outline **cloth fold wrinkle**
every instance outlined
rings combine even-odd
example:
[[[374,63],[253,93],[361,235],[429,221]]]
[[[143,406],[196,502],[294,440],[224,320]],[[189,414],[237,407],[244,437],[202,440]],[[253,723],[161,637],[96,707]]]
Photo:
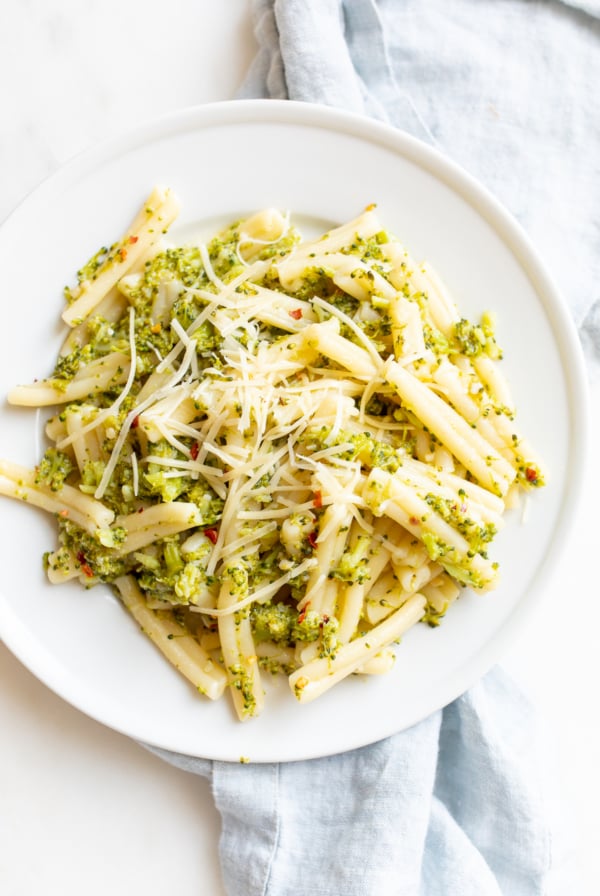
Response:
[[[527,721],[532,708],[511,682],[499,676],[486,678],[486,688],[474,688],[467,699],[455,701],[444,711],[440,737],[440,756],[434,794],[477,851],[477,860],[483,859],[504,893],[516,894],[538,892],[550,863],[550,835],[547,826],[539,822],[548,816],[542,790],[537,787],[539,756],[543,749],[537,730]],[[506,843],[517,837],[527,864],[506,861]],[[502,705],[510,711],[503,713],[497,711]]]
[[[600,79],[600,7],[596,0],[497,3],[492,0],[425,0],[251,0],[258,52],[238,95],[324,103],[383,120],[441,148],[500,197],[551,260],[580,330],[589,364],[600,360],[600,255],[596,238],[600,230],[600,101],[595,87]],[[568,825],[557,825],[551,764],[539,744],[540,724],[530,704],[499,667],[450,705],[411,728],[378,743],[337,756],[279,765],[239,765],[201,760],[153,749],[155,753],[178,767],[210,778],[223,825],[219,848],[227,896],[553,896],[554,869],[564,863],[557,876],[577,890],[575,870],[565,873],[564,865],[573,865]],[[511,74],[513,61],[522,66],[518,77]]]
[[[280,766],[276,764],[255,765],[248,775],[237,764],[214,762],[212,772],[212,789],[216,806],[222,817],[222,830],[219,846],[221,866],[227,893],[262,896],[268,892],[272,864],[278,849],[281,818],[281,808],[279,804],[279,786]]]
[[[271,0],[252,0],[253,15],[255,23],[254,31],[258,46],[258,51],[249,69],[244,83],[238,91],[238,98],[254,98],[289,99],[281,54],[279,47],[279,36],[273,6]]]
[[[355,0],[344,5],[344,14],[348,44],[356,73],[365,89],[364,107],[367,114],[404,129],[413,135],[434,144],[436,140],[418,110],[409,94],[398,84],[393,68],[383,23],[375,0]]]
[[[361,113],[365,111],[363,100],[344,32],[342,10],[339,0],[307,0],[299,10],[297,0],[276,0],[274,7],[289,99],[303,100],[306,96],[306,79],[311,78],[311,88],[310,101],[344,108]]]
[[[267,896],[294,896],[305,893],[365,896],[369,894],[417,893],[419,885],[421,859],[429,817],[429,810],[437,760],[437,745],[441,714],[436,713],[411,732],[342,755],[281,766],[281,829],[278,852],[273,863]],[[415,765],[419,767],[420,775],[412,774]],[[391,879],[389,869],[395,869]]]

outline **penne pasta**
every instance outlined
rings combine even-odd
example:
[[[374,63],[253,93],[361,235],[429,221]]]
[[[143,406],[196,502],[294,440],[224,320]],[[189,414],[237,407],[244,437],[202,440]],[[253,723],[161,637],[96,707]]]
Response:
[[[334,659],[319,657],[296,670],[289,678],[289,684],[298,700],[302,703],[311,702],[376,656],[382,649],[401,637],[404,633],[421,619],[425,612],[426,602],[422,595],[414,595],[399,609],[369,632],[360,636],[356,639],[340,648]]]
[[[73,300],[62,316],[65,323],[74,326],[91,314],[114,286],[159,239],[177,216],[180,204],[169,189],[156,188],[151,194],[128,230],[116,245],[102,254],[102,258],[97,267],[89,277],[82,280],[77,288],[72,292]]]
[[[114,588],[126,610],[169,662],[201,693],[214,700],[227,693],[239,721],[258,716],[265,706],[265,675],[283,674],[300,704],[311,702],[351,675],[381,675],[393,668],[397,640],[419,621],[436,627],[466,586],[480,593],[496,587],[499,572],[490,547],[518,496],[545,483],[542,465],[519,430],[489,316],[474,324],[463,318],[439,276],[382,228],[374,207],[316,240],[304,241],[288,215],[269,208],[229,225],[208,241],[169,246],[162,237],[178,212],[179,202],[169,189],[155,188],[119,241],[96,254],[79,272],[62,317],[69,328],[52,376],[11,390],[8,402],[25,407],[58,407],[45,426],[49,445],[35,470],[0,460],[0,494],[38,507],[56,516],[57,542],[45,556],[46,575],[53,585],[77,579],[87,589],[104,582]]]
[[[123,602],[142,630],[166,657],[173,666],[202,694],[213,700],[218,699],[223,693],[226,683],[226,676],[222,669],[198,642],[174,617],[170,611],[155,611],[148,608],[143,596],[132,577],[126,576],[115,580],[115,585]]]

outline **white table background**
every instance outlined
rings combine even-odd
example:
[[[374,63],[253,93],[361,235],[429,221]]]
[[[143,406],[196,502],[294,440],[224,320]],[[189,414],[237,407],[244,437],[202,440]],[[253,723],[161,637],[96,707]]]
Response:
[[[138,894],[161,896],[175,890],[179,896],[223,896],[218,860],[219,821],[207,782],[168,767],[132,742],[80,714],[40,684],[0,643],[0,892],[6,896],[88,896]],[[0,221],[28,191],[70,157],[97,140],[122,131],[143,120],[188,105],[232,98],[255,51],[247,0],[28,0],[0,0]],[[585,499],[545,607],[514,644],[503,662],[532,697],[548,730],[548,749],[557,752],[557,784],[564,816],[573,828],[573,865],[565,869],[568,889],[582,896],[600,893],[600,816],[600,761],[598,607],[599,592],[596,559],[600,544],[596,510],[600,502],[600,476],[590,467]],[[593,454],[600,451],[600,412],[595,413]],[[593,406],[600,410],[600,383],[593,388]],[[581,882],[574,888],[573,866],[578,866]]]

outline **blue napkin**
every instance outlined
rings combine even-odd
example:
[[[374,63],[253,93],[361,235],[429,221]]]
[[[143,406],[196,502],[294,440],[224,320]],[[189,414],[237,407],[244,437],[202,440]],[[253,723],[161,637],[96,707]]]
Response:
[[[368,747],[322,759],[280,764],[242,765],[201,760],[152,748],[153,752],[182,769],[210,777],[216,805],[223,819],[219,853],[227,896],[479,896],[534,896],[550,893],[552,846],[551,809],[547,804],[544,752],[533,708],[504,674],[496,668],[464,696],[414,727]]]
[[[420,0],[252,0],[258,52],[239,94],[243,97],[289,98],[338,106],[385,120],[437,146],[488,186],[521,221],[547,262],[572,308],[592,371],[600,371],[600,6],[599,0]],[[154,750],[176,766],[209,777],[222,821],[220,855],[227,896],[533,896],[578,891],[559,824],[541,727],[525,697],[500,669],[494,669],[466,694],[415,727],[373,745],[333,757],[295,763],[238,766]]]

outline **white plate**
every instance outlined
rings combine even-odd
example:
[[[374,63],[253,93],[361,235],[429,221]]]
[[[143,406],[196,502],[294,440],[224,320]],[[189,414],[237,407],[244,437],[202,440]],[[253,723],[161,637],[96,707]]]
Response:
[[[284,681],[270,685],[266,710],[260,718],[240,725],[226,700],[213,704],[198,697],[139,632],[107,587],[84,591],[78,586],[49,587],[42,572],[41,554],[54,545],[52,518],[16,502],[0,499],[0,635],[11,650],[43,682],[76,707],[110,727],[157,746],[193,755],[227,760],[282,761],[326,755],[369,743],[414,724],[464,691],[498,659],[505,644],[542,593],[563,546],[581,484],[586,427],[584,375],[576,337],[569,315],[521,229],[476,182],[430,147],[385,126],[331,109],[287,102],[253,101],[218,104],[187,110],[149,124],[78,157],[31,194],[0,230],[3,318],[0,348],[0,391],[50,373],[60,341],[61,288],[98,246],[116,239],[154,183],[170,184],[184,202],[180,227],[187,230],[272,205],[323,225],[349,220],[371,202],[377,202],[383,223],[401,237],[417,257],[429,260],[445,280],[466,315],[475,317],[488,308],[497,310],[505,370],[513,386],[521,428],[544,456],[550,471],[550,485],[532,497],[525,526],[515,514],[493,548],[502,570],[502,585],[490,596],[464,595],[437,630],[420,625],[404,638],[394,671],[387,676],[346,681],[310,706],[298,706]],[[39,456],[41,424],[35,412],[12,409],[3,404],[0,411],[0,456],[32,465]]]

